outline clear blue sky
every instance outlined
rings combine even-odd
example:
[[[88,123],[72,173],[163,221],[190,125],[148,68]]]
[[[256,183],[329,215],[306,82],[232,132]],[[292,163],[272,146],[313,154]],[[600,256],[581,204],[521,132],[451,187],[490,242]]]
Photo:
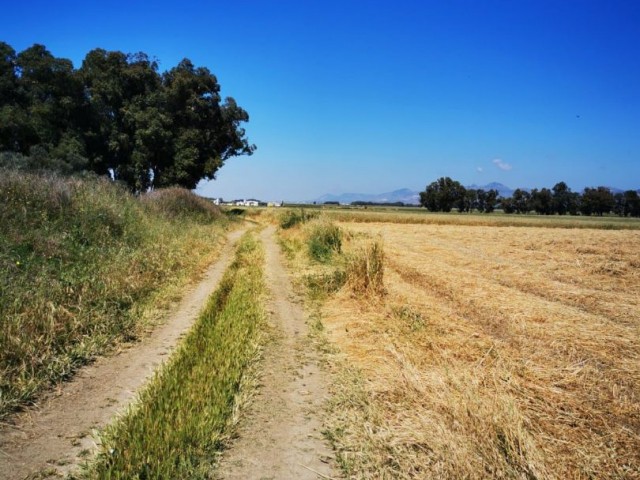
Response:
[[[253,156],[230,159],[220,171],[216,181],[199,185],[199,193],[228,198],[255,197],[266,200],[307,200],[325,193],[359,192],[379,193],[404,187],[420,189],[440,176],[449,176],[466,184],[498,181],[512,187],[550,187],[561,179],[575,190],[598,185],[640,189],[640,0],[572,1],[568,0],[440,1],[260,1],[52,2],[23,0],[3,3],[0,37],[19,51],[35,43],[44,43],[55,56],[70,58],[78,68],[87,51],[97,47],[128,52],[143,51],[159,59],[162,71],[175,66],[184,56],[216,73],[224,94],[232,96],[251,114],[246,133],[259,148]]]

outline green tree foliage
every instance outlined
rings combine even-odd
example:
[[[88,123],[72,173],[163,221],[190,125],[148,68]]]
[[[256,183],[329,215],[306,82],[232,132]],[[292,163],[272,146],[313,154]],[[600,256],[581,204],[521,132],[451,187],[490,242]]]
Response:
[[[466,189],[457,181],[455,181],[448,177],[442,177],[427,186],[424,192],[420,192],[420,201],[421,205],[432,211],[450,212],[454,206],[459,205],[464,199]]]
[[[456,204],[459,212],[471,212],[475,210],[482,213],[490,213],[494,211],[498,196],[498,191],[493,189],[486,191],[482,189],[464,189],[464,193],[459,198]]]
[[[550,215],[554,213],[553,204],[553,198],[551,190],[544,188],[540,189],[542,190],[535,189],[531,191],[530,198],[530,209],[534,210],[538,214]]]
[[[640,197],[637,191],[629,190],[622,193],[618,193],[614,195],[615,203],[613,211],[618,215],[625,216],[640,217]]]
[[[572,191],[565,182],[561,181],[556,184],[552,189],[552,207],[554,212],[560,215],[564,215],[568,213],[574,215],[578,212],[578,195]]]
[[[16,55],[16,65],[19,73],[18,84],[18,94],[19,102],[26,111],[28,120],[25,125],[25,141],[21,147],[22,153],[27,153],[32,146],[40,145],[49,151],[63,143],[68,144],[79,138],[81,133],[77,131],[77,121],[83,102],[83,87],[70,60],[56,58],[42,45],[37,44]]]
[[[158,185],[178,184],[194,188],[197,181],[203,178],[214,179],[217,171],[229,157],[244,154],[251,154],[255,148],[246,141],[244,129],[240,128],[241,123],[249,120],[248,113],[238,106],[233,98],[227,98],[221,104],[220,89],[216,77],[205,68],[195,68],[191,62],[185,59],[176,67],[165,74],[163,78],[165,101],[173,121],[174,140],[173,144],[175,161],[168,164],[159,163],[151,166]]]
[[[640,217],[640,191],[630,190],[614,195],[608,187],[585,188],[583,194],[572,192],[565,182],[559,182],[552,188],[533,189],[530,193],[523,189],[516,189],[510,198],[500,198],[497,190],[467,189],[458,182],[448,177],[442,177],[427,186],[426,190],[420,193],[420,204],[431,211],[449,212],[455,207],[461,213],[474,211],[492,213],[498,204],[505,214],[526,214],[532,211],[542,215],[566,214],[575,215],[603,215],[612,212],[621,216]]]
[[[16,52],[11,46],[3,42],[0,42],[0,148],[12,150],[18,150],[22,133],[22,126],[26,121],[26,114],[20,106],[18,91],[18,78],[16,74]]]
[[[516,210],[514,201],[512,197],[507,197],[509,198],[502,198],[500,201],[500,205],[504,213],[509,214],[517,213],[517,210]]]
[[[492,213],[495,209],[498,199],[499,194],[497,190],[493,189],[486,191],[479,189],[478,192],[478,210],[485,213]]]
[[[457,205],[458,211],[462,213],[465,212],[469,213],[478,207],[478,191],[474,189],[465,189],[463,194],[458,198]]]
[[[195,67],[187,58],[163,74],[159,74],[157,62],[143,53],[132,54],[96,49],[87,54],[80,69],[75,70],[69,60],[54,57],[43,45],[35,45],[17,54],[8,44],[0,42],[0,151],[15,152],[22,155],[3,156],[5,165],[9,161],[24,168],[42,168],[68,172],[88,170],[120,180],[135,191],[174,185],[192,188],[202,179],[213,179],[226,160],[234,156],[253,153],[255,146],[248,143],[242,124],[250,119],[248,115],[232,98],[221,99],[217,78],[207,68]]]
[[[156,64],[148,59],[144,54],[126,55],[121,52],[108,52],[102,49],[95,49],[88,53],[84,60],[79,72],[85,86],[87,101],[85,139],[92,170],[100,174],[111,174],[115,179],[123,181],[136,191],[145,190],[153,185],[149,173],[139,155],[140,145],[137,141],[138,117],[151,108],[160,90],[161,84]]]
[[[603,215],[612,212],[621,216],[629,216],[640,217],[640,197],[637,191],[631,190],[613,195],[609,188],[601,186],[594,188],[585,188],[582,195],[576,192],[572,192],[565,182],[559,182],[550,190],[546,188],[532,190],[530,194],[520,189],[515,190],[511,198],[500,199],[501,207],[504,213],[527,213],[532,210],[539,214],[549,215],[556,214],[563,215],[567,214],[576,215]]]
[[[512,196],[513,208],[516,213],[527,213],[532,210],[531,205],[531,197],[530,193],[524,190],[518,188],[514,192]]]
[[[581,213],[585,215],[591,215],[593,214],[601,216],[612,211],[615,205],[615,200],[614,196],[608,188],[603,186],[600,186],[596,188],[585,188],[581,199],[580,208]]]
[[[450,212],[455,206],[460,213],[467,213],[476,210],[479,212],[490,213],[494,211],[495,207],[498,203],[498,191],[493,189],[486,191],[482,189],[467,189],[458,182],[448,177],[442,177],[427,186],[424,192],[420,192],[420,201],[421,205],[432,211]]]

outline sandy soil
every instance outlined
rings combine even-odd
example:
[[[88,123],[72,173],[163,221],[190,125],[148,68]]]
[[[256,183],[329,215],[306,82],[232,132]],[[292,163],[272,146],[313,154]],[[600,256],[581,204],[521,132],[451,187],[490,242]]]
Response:
[[[294,296],[288,275],[284,269],[279,248],[274,238],[274,227],[268,227],[262,234],[266,257],[266,277],[270,290],[269,310],[271,323],[276,337],[265,349],[261,369],[262,373],[259,390],[238,425],[237,437],[227,452],[223,456],[217,475],[220,479],[300,479],[337,478],[333,453],[321,434],[322,427],[321,414],[326,388],[326,381],[318,363],[318,355],[308,336],[308,330],[300,300]]]
[[[136,392],[170,353],[182,335],[190,328],[211,292],[215,289],[223,274],[233,257],[234,245],[244,231],[237,231],[230,234],[220,257],[206,272],[203,279],[186,294],[175,310],[168,315],[166,322],[140,343],[126,347],[115,355],[101,358],[78,373],[71,382],[63,384],[54,392],[43,398],[37,406],[17,415],[8,423],[0,425],[0,479],[49,478],[66,474],[88,457],[96,447],[95,431],[105,425],[132,400]]]

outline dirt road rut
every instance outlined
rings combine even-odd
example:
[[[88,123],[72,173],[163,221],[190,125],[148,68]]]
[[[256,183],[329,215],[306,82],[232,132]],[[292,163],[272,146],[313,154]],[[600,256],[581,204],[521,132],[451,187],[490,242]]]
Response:
[[[230,449],[224,454],[217,476],[225,480],[277,479],[288,480],[293,479],[308,480],[322,478],[336,478],[332,451],[322,436],[322,403],[326,394],[326,380],[318,364],[318,355],[310,341],[302,307],[294,295],[287,273],[283,266],[280,251],[275,239],[273,226],[262,231],[261,238],[265,247],[266,264],[265,272],[270,291],[269,314],[276,338],[265,349],[259,390],[240,422],[236,439]]]

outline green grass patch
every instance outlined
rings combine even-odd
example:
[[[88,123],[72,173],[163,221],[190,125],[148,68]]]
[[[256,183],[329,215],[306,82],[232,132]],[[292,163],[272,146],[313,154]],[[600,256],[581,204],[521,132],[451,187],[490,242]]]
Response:
[[[280,214],[279,219],[279,224],[280,228],[284,229],[288,229],[304,223],[319,216],[319,212],[314,210],[302,209],[302,208],[298,210],[290,209],[285,210]]]
[[[0,329],[0,418],[19,407],[32,401],[51,384],[67,378],[80,366],[115,343],[136,338],[157,315],[158,308],[168,305],[177,295],[181,287],[215,258],[228,220],[213,206],[186,190],[174,189],[136,197],[108,180],[93,178],[65,178],[54,175],[0,170]]]
[[[234,262],[225,275],[220,286],[212,296],[196,324],[168,363],[141,393],[137,402],[123,418],[105,432],[102,450],[95,463],[86,474],[89,478],[112,479],[175,478],[210,478],[217,451],[221,448],[231,420],[236,398],[247,367],[256,356],[261,332],[265,324],[265,312],[263,306],[265,287],[262,270],[263,254],[260,244],[249,234],[242,238]]]
[[[305,275],[305,284],[307,288],[307,294],[311,296],[314,299],[323,299],[328,295],[337,292],[346,282],[346,272],[342,269],[337,267],[331,271]]]
[[[322,263],[329,261],[333,255],[341,253],[342,241],[342,232],[338,226],[328,221],[318,220],[309,225],[307,238],[308,252],[311,258]]]

